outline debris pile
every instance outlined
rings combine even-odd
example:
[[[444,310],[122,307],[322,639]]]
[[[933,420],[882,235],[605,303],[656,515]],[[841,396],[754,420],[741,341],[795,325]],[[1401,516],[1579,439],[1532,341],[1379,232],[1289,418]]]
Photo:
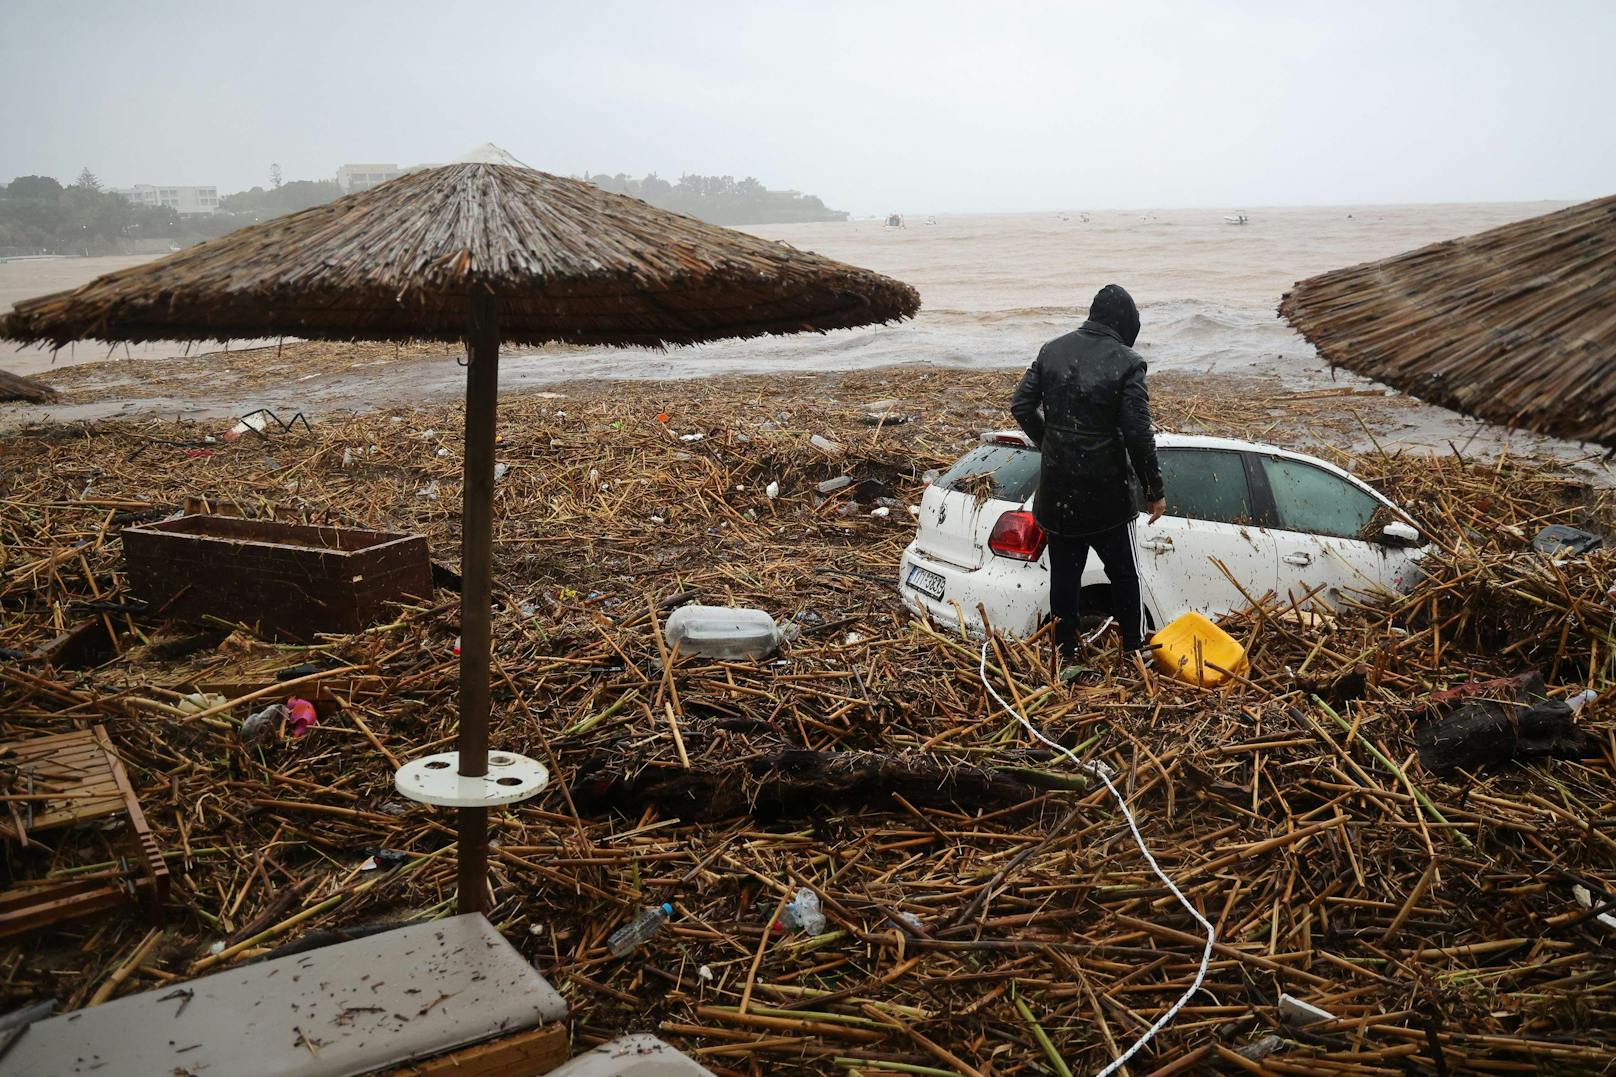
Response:
[[[1095,1071],[1123,1052],[1188,987],[1205,940],[1139,855],[1108,793],[1000,710],[982,681],[980,649],[948,626],[916,623],[893,595],[898,556],[914,531],[907,511],[872,517],[867,505],[918,503],[926,471],[946,467],[974,441],[1004,376],[874,373],[839,380],[840,398],[792,415],[773,379],[622,387],[566,399],[518,398],[500,408],[493,742],[546,763],[555,778],[541,797],[492,816],[493,921],[570,1000],[575,1049],[648,1028],[720,1072],[980,1074]],[[1323,614],[1303,595],[1268,595],[1223,625],[1245,648],[1250,668],[1222,690],[1199,689],[1099,650],[1074,680],[1059,675],[1046,640],[990,642],[990,686],[1054,741],[1111,768],[1161,866],[1219,931],[1204,988],[1129,1066],[1135,1074],[1170,1065],[1354,1074],[1542,1068],[1587,1072],[1616,1066],[1616,785],[1614,552],[1546,558],[1529,539],[1550,523],[1610,533],[1616,502],[1532,463],[1369,454],[1346,463],[1405,505],[1436,544],[1407,596],[1343,596]],[[453,741],[456,679],[459,441],[451,410],[411,408],[243,437],[196,457],[202,428],[125,422],[12,436],[0,450],[0,722],[7,742],[100,723],[118,750],[171,875],[167,923],[159,937],[134,913],[63,924],[16,939],[0,960],[5,1005],[141,990],[343,929],[446,915],[454,901],[452,821],[395,794],[393,768]],[[117,529],[187,510],[428,535],[438,590],[361,632],[293,644],[259,637],[252,613],[186,626],[126,601]],[[1420,763],[1418,736],[1435,693],[1537,670],[1546,700],[1602,690],[1573,714],[1578,750],[1435,772]],[[665,646],[667,618],[691,603],[763,609],[784,629],[778,650],[759,660],[709,658]],[[1163,425],[1271,438],[1292,401],[1157,390]],[[89,828],[4,847],[13,881],[107,869],[107,837]],[[87,622],[99,625],[100,650],[68,664],[35,654]],[[612,933],[666,902],[668,920],[615,958]],[[319,710],[297,737],[279,706]],[[912,421],[868,426],[862,416],[899,410]],[[15,767],[0,772],[7,795],[22,796]]]

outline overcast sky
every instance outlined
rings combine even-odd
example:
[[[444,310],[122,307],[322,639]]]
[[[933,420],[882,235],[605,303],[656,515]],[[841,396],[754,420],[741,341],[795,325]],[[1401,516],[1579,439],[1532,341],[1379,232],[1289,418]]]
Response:
[[[0,181],[36,171],[67,181],[87,165],[106,183],[216,184],[224,193],[267,182],[272,162],[289,178],[330,178],[342,162],[444,162],[490,139],[545,171],[757,175],[767,186],[805,190],[856,213],[1573,199],[1616,193],[1616,4],[1610,0],[1266,2],[951,3],[811,2],[385,2],[0,0]]]

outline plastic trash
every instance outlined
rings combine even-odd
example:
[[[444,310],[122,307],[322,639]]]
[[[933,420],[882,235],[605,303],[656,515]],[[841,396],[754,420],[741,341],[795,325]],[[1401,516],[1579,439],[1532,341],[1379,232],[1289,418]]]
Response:
[[[176,708],[185,714],[196,714],[221,706],[227,702],[224,696],[214,693],[204,693],[198,692],[185,695],[175,704]]]
[[[456,657],[460,656],[462,648],[462,637],[457,636],[452,647],[452,652]]]
[[[683,654],[726,660],[752,659],[760,660],[775,652],[784,637],[771,615],[759,609],[688,605],[675,610],[668,618],[664,628],[667,645]]]
[[[416,492],[417,496],[426,499],[437,499],[439,487],[437,480],[432,480],[425,485],[419,488]]]
[[[1246,1059],[1253,1061],[1259,1061],[1271,1055],[1285,1050],[1288,1045],[1287,1041],[1282,1037],[1274,1034],[1268,1034],[1258,1040],[1237,1049],[1235,1053]]]
[[[681,435],[680,439],[684,442],[694,442],[704,440],[705,434],[699,432],[689,433],[690,434]]]
[[[503,479],[509,471],[509,465],[505,463],[496,463],[493,472],[493,476],[496,481]]]
[[[1565,701],[1574,714],[1580,711],[1585,706],[1598,698],[1599,692],[1589,689],[1568,697]]]
[[[840,456],[844,450],[840,444],[820,435],[816,434],[811,436],[809,440],[811,445],[830,456]]]
[[[266,430],[268,423],[268,414],[262,411],[258,411],[244,417],[225,435],[227,440],[231,440],[249,432],[257,432],[262,433]]]
[[[870,515],[877,518],[885,518],[890,516],[890,509],[884,505],[871,510]]]
[[[921,477],[922,484],[928,486],[936,482],[943,474],[941,470],[933,468],[924,472]]]
[[[286,704],[276,703],[252,714],[243,722],[238,731],[241,741],[245,743],[254,743],[264,738],[281,721],[289,717]]]
[[[1596,904],[1593,893],[1586,887],[1576,883],[1573,887],[1573,894],[1578,904],[1586,909],[1593,909]],[[1606,912],[1597,914],[1596,918],[1603,926],[1616,931],[1616,915]],[[1603,898],[1597,904],[1604,904]]]
[[[1150,638],[1156,665],[1162,672],[1192,684],[1197,683],[1204,687],[1214,687],[1245,673],[1247,666],[1246,652],[1241,644],[1200,613],[1189,611],[1175,619]]]
[[[309,701],[296,697],[290,697],[286,703],[287,717],[290,734],[294,737],[301,737],[317,724],[318,718],[315,708]]]
[[[1603,544],[1601,536],[1587,531],[1560,524],[1552,524],[1541,530],[1531,543],[1533,549],[1551,556],[1580,555],[1600,549]]]
[[[1335,1015],[1321,1008],[1287,994],[1280,994],[1277,1007],[1282,1022],[1292,1025],[1305,1026],[1335,1020]]]
[[[623,957],[656,935],[672,914],[672,904],[664,903],[658,906],[645,907],[635,918],[616,930],[608,937],[607,946],[613,957]]]
[[[780,487],[778,481],[772,481],[765,487],[765,494],[768,499],[773,500],[777,498],[780,491]]]
[[[925,934],[924,922],[918,915],[908,912],[900,911],[895,913],[891,922],[912,934],[919,935]]]
[[[808,935],[818,935],[824,933],[826,926],[826,920],[823,914],[817,894],[809,888],[800,888],[794,900],[787,904],[782,911],[781,924],[787,931],[801,931]]]
[[[821,482],[816,485],[816,490],[824,496],[852,485],[853,479],[845,474]]]

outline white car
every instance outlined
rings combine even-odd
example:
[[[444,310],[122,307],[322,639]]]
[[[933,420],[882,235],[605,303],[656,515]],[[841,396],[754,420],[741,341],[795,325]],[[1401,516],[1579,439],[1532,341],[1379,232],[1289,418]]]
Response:
[[[1158,433],[1157,442],[1168,512],[1153,526],[1141,515],[1135,529],[1142,594],[1150,624],[1158,628],[1191,609],[1216,619],[1271,594],[1334,606],[1344,594],[1410,588],[1426,545],[1403,511],[1372,487],[1327,462],[1272,446],[1231,439]],[[929,486],[921,504],[918,533],[901,558],[899,592],[906,606],[942,625],[960,625],[975,636],[983,631],[983,614],[994,629],[1022,637],[1034,633],[1049,615],[1049,573],[1045,536],[1031,512],[1041,453],[1018,431],[983,434],[981,443]],[[1084,615],[1109,613],[1109,584],[1101,562],[1092,552],[1083,572],[1082,600]]]

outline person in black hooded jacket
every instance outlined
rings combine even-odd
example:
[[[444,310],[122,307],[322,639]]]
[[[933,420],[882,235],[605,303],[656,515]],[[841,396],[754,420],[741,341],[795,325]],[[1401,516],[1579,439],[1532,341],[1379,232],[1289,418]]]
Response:
[[[1072,656],[1079,636],[1081,574],[1091,548],[1101,557],[1111,586],[1112,605],[1126,650],[1143,646],[1146,625],[1135,554],[1134,523],[1137,514],[1128,482],[1130,464],[1144,491],[1151,524],[1165,512],[1165,501],[1150,414],[1145,362],[1132,348],[1141,326],[1136,305],[1126,290],[1110,283],[1095,296],[1083,326],[1044,345],[1015,390],[1010,409],[1016,421],[1042,453],[1034,516],[1048,536],[1051,614],[1057,619],[1056,642],[1064,657]]]

